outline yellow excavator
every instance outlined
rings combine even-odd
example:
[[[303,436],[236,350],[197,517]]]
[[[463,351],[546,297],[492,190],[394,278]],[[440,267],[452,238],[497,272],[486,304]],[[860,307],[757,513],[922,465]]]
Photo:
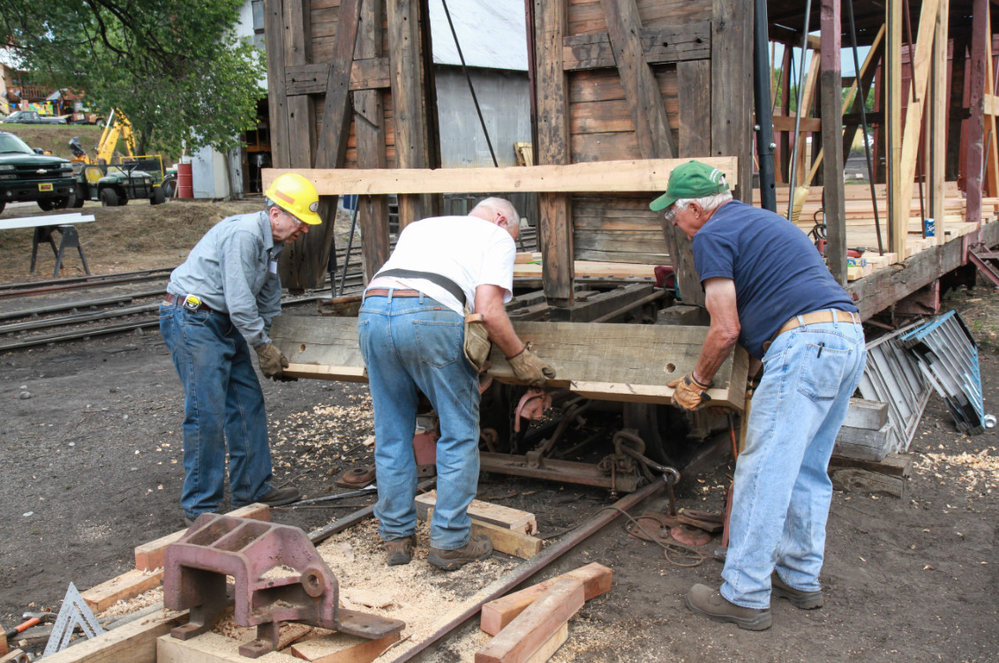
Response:
[[[95,155],[92,159],[75,136],[69,144],[74,157],[71,161],[84,164],[109,165],[128,165],[150,173],[155,187],[162,189],[162,199],[171,198],[176,190],[176,170],[164,168],[163,155],[136,155],[134,134],[129,120],[119,109],[112,109],[95,150]],[[124,143],[124,153],[119,153],[117,149],[120,141]]]

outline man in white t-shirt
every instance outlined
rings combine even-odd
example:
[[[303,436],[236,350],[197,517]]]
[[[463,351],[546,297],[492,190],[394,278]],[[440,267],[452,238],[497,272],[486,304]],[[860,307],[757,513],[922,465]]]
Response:
[[[440,421],[441,435],[436,445],[437,499],[431,523],[428,562],[449,572],[492,553],[491,541],[485,536],[470,537],[471,520],[466,510],[476,493],[479,470],[479,405],[478,374],[464,356],[464,304],[483,317],[482,321],[491,341],[506,355],[518,380],[540,387],[555,372],[532,352],[516,334],[503,306],[512,299],[513,271],[520,218],[509,200],[487,197],[466,216],[433,217],[409,224],[400,235],[393,254],[367,287],[359,316],[359,341],[367,372],[374,409],[378,498],[375,511],[390,566],[409,563],[415,543],[417,470],[413,447],[419,393],[428,397]]]

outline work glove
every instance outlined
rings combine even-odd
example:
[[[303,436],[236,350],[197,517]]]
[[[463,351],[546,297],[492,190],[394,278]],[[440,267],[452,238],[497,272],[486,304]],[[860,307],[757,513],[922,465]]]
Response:
[[[289,366],[287,358],[271,343],[254,348],[258,355],[259,367],[264,376],[276,380],[283,378],[283,369]]]
[[[525,345],[519,353],[507,359],[517,379],[535,387],[543,387],[547,379],[553,379],[556,374],[554,369],[533,353],[529,346]]]
[[[702,383],[695,378],[691,372],[667,384],[667,386],[674,389],[673,400],[673,404],[679,408],[686,411],[692,411],[697,409],[704,403],[711,400],[710,395],[705,391],[712,385]]]

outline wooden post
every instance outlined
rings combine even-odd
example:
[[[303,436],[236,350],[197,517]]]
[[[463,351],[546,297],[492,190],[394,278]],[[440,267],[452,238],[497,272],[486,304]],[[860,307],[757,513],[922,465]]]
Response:
[[[846,285],[847,261],[845,210],[842,173],[843,169],[843,150],[840,128],[842,124],[842,85],[840,65],[841,52],[840,43],[841,5],[840,0],[821,0],[820,14],[821,34],[820,102],[822,125],[822,147],[826,162],[823,173],[825,222],[827,228],[826,261],[833,275],[841,285]]]
[[[945,235],[944,205],[945,199],[944,187],[945,181],[947,126],[947,68],[948,34],[949,0],[941,0],[941,5],[935,24],[933,55],[931,59],[930,119],[929,142],[929,202],[930,216],[935,219],[937,243],[943,243]]]
[[[951,57],[949,83],[950,88],[949,103],[949,117],[947,129],[947,147],[945,179],[957,181],[963,186],[961,161],[962,153],[962,134],[966,69],[969,31],[965,28],[952,35],[953,43],[951,51]]]
[[[423,102],[424,87],[422,70],[420,17],[418,0],[387,0],[388,31],[390,52],[391,87],[395,126],[395,145],[398,168],[425,168],[429,166],[428,157],[426,107]],[[399,230],[409,223],[424,217],[426,212],[418,196],[400,195],[398,200]]]
[[[738,198],[747,203],[752,201],[752,169],[753,81],[752,63],[753,41],[753,3],[745,1],[713,0],[711,71],[711,102],[712,156],[738,156]]]
[[[381,169],[386,167],[385,120],[383,105],[383,91],[378,89],[367,89],[354,91],[354,112],[358,168]],[[358,198],[358,222],[362,237],[363,271],[364,283],[368,282],[389,257],[389,218],[387,196],[364,196]],[[374,58],[383,56],[383,18],[385,10],[384,0],[363,0],[361,8],[360,27],[355,52],[356,59]]]
[[[889,233],[889,243],[890,251],[896,254],[900,262],[906,257],[906,239],[908,218],[911,201],[900,198],[902,145],[901,118],[902,99],[901,78],[902,34],[902,2],[908,0],[888,0],[886,7],[887,42],[886,47],[886,79],[884,87],[887,129],[886,156]]]
[[[570,163],[568,119],[568,89],[563,64],[563,39],[566,29],[566,3],[561,0],[554,1],[534,0],[535,42],[539,56],[536,77],[538,151],[535,162],[540,165]],[[538,228],[540,246],[543,256],[543,278],[545,295],[551,306],[568,307],[573,305],[573,243],[571,213],[571,197],[567,194],[538,194],[540,212]]]
[[[970,116],[968,121],[967,148],[965,165],[966,221],[980,223],[982,214],[982,187],[984,156],[984,108],[986,36],[990,27],[985,22],[988,15],[988,0],[974,0],[973,5],[971,52],[968,75]]]
[[[291,167],[289,131],[289,117],[287,107],[288,100],[285,81],[285,73],[286,65],[283,45],[284,23],[283,0],[265,0],[265,41],[267,53],[268,77],[268,110],[271,146],[272,164],[276,167]]]

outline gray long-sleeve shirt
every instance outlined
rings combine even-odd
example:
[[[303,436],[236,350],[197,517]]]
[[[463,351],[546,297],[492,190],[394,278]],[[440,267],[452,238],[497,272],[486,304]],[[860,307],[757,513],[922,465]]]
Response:
[[[270,343],[268,333],[273,317],[280,314],[281,284],[276,265],[284,244],[274,242],[267,211],[227,217],[210,229],[192,249],[185,262],[173,270],[167,290],[177,296],[197,295],[208,308],[227,314],[250,346],[256,347]]]

